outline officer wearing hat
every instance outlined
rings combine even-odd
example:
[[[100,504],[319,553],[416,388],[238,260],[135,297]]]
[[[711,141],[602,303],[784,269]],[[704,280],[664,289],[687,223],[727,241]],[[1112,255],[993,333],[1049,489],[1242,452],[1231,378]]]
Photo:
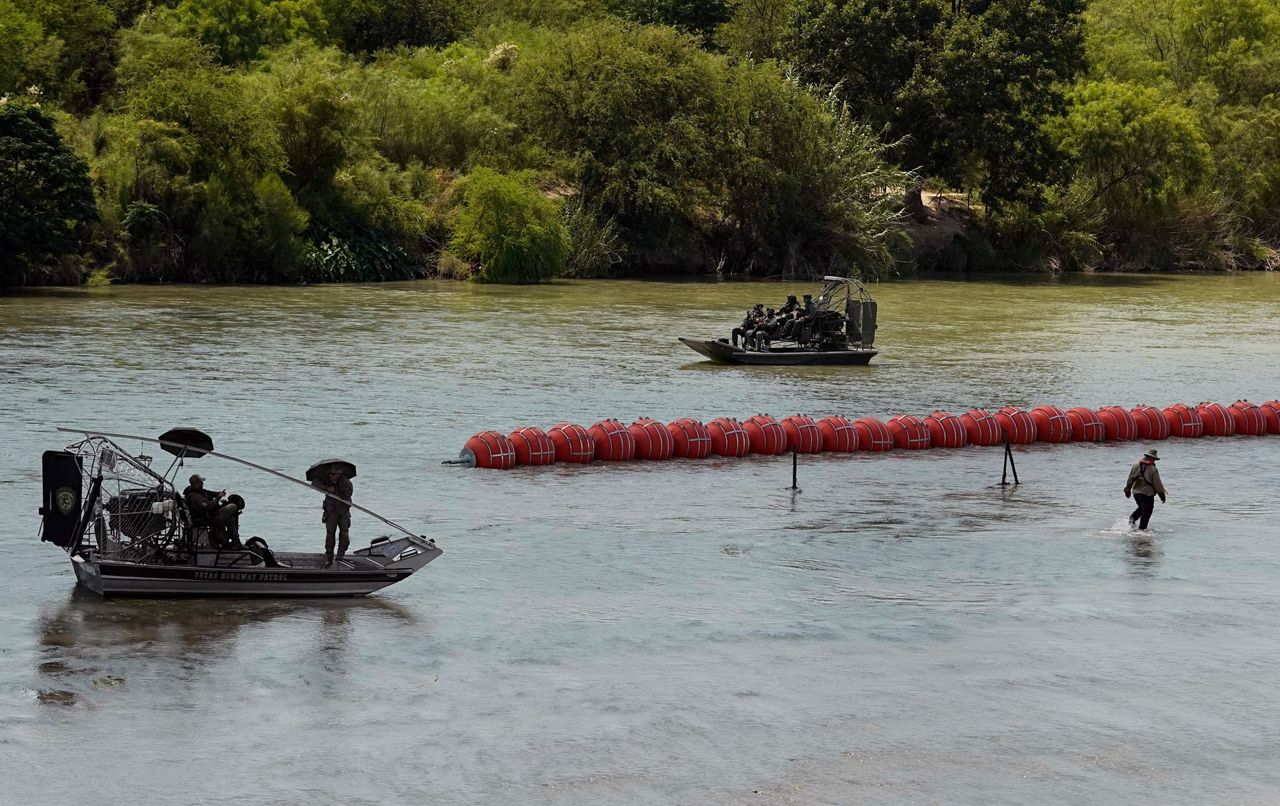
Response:
[[[238,516],[243,507],[243,500],[238,496],[233,496],[242,503],[238,503],[234,501],[222,502],[225,490],[214,493],[204,489],[205,478],[198,474],[193,474],[189,479],[189,485],[182,494],[191,514],[193,525],[210,527],[210,543],[219,548],[227,544],[238,546]]]
[[[1145,530],[1153,513],[1155,496],[1158,495],[1164,504],[1168,498],[1155,463],[1159,460],[1157,449],[1148,449],[1142,459],[1131,468],[1124,491],[1126,498],[1132,495],[1137,507],[1129,517],[1129,523],[1141,530]]]

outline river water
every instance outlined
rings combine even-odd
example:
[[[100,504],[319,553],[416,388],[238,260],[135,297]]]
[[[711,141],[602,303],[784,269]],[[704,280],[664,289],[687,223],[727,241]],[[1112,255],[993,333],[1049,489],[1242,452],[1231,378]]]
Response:
[[[1029,446],[1016,452],[1022,486],[1002,491],[997,449],[803,458],[793,495],[789,457],[494,471],[442,467],[472,432],[575,419],[808,413],[882,416],[1004,404],[1129,405],[1280,397],[1280,277],[1235,277],[1097,277],[1058,282],[921,282],[879,285],[882,354],[867,368],[736,368],[708,365],[673,337],[725,334],[753,301],[780,302],[785,285],[592,282],[505,289],[441,283],[295,288],[124,287],[0,296],[0,542],[5,594],[0,609],[0,758],[8,803],[375,804],[621,804],[1023,802],[1274,803],[1280,796],[1280,636],[1280,543],[1276,534],[1280,437],[1174,440],[1159,446],[1169,496],[1146,539],[1128,532],[1121,486],[1142,445]],[[357,462],[359,501],[438,539],[446,554],[410,580],[363,601],[302,603],[244,601],[104,602],[75,593],[66,556],[36,539],[40,452],[68,444],[58,423],[153,435],[181,423],[210,431],[219,449],[295,474],[333,453]],[[285,483],[209,457],[188,466],[249,499],[242,528],[286,550],[320,550],[319,500]],[[356,515],[356,546],[386,530]]]

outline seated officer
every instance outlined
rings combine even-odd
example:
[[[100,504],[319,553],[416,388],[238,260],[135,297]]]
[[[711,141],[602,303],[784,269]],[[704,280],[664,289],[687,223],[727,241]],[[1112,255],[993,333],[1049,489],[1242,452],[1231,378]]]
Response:
[[[749,310],[740,327],[733,329],[731,336],[731,343],[736,347],[740,337],[745,341],[747,336],[756,329],[763,320],[765,316],[763,304],[758,303],[750,310]]]
[[[184,491],[183,495],[191,514],[193,525],[210,527],[210,541],[213,546],[220,548],[226,545],[239,545],[238,532],[238,515],[241,508],[235,502],[221,502],[226,490],[215,493],[205,490],[204,485],[205,479],[196,473],[189,478],[189,485]]]

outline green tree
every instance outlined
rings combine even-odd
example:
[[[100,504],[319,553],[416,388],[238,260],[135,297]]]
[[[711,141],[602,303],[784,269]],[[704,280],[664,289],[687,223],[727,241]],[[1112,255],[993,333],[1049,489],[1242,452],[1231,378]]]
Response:
[[[609,0],[609,8],[615,14],[642,24],[659,25],[668,25],[700,37],[704,43],[710,43],[717,28],[731,19],[732,9],[729,0]]]
[[[324,41],[328,25],[319,0],[182,0],[175,9],[176,17],[184,28],[216,50],[222,63],[229,65],[241,64],[256,59],[264,48],[282,45],[304,37]]]
[[[1163,204],[1196,188],[1210,168],[1209,151],[1192,112],[1168,101],[1155,90],[1116,82],[1084,82],[1072,91],[1070,113],[1053,127],[1055,136],[1074,161],[1078,178],[1086,182],[1092,197],[1117,211]]]
[[[48,88],[56,77],[62,44],[56,37],[47,36],[43,27],[36,18],[23,12],[9,0],[0,0],[0,95],[24,91],[31,85]]]
[[[854,113],[888,125],[892,139],[902,139],[901,163],[961,187],[978,187],[989,206],[1021,200],[1035,202],[1047,184],[1061,179],[1064,167],[1052,141],[1043,134],[1043,124],[1064,109],[1062,90],[1084,65],[1082,13],[1085,0],[954,0],[946,6],[902,0],[817,0],[798,7],[788,35],[798,56],[798,68],[812,80],[835,87]]]
[[[785,39],[784,51],[806,81],[825,87],[839,87],[840,97],[846,101],[852,114],[878,127],[899,123],[895,116],[902,89],[941,42],[943,10],[940,0],[805,0],[794,9]]]
[[[444,45],[456,39],[467,29],[465,5],[451,0],[324,0],[324,12],[330,24],[330,32],[347,52],[366,54],[402,46],[415,47]]]
[[[452,252],[480,267],[473,279],[483,282],[516,283],[534,283],[556,276],[565,267],[566,249],[565,237],[556,205],[519,176],[501,174],[486,168],[480,168],[468,175],[460,187],[463,199],[449,247]]]
[[[37,108],[15,102],[0,103],[0,284],[22,283],[31,271],[43,268],[62,257],[79,249],[97,213],[86,164],[62,142],[51,119]]]

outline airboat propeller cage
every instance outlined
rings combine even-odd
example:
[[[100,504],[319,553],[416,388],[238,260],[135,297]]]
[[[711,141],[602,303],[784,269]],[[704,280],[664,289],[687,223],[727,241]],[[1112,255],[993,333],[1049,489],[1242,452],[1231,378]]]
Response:
[[[873,348],[877,326],[877,304],[865,287],[858,279],[834,276],[823,276],[823,289],[816,299],[819,308],[839,311],[839,303],[843,301],[846,334],[850,343],[858,343],[865,348]]]

